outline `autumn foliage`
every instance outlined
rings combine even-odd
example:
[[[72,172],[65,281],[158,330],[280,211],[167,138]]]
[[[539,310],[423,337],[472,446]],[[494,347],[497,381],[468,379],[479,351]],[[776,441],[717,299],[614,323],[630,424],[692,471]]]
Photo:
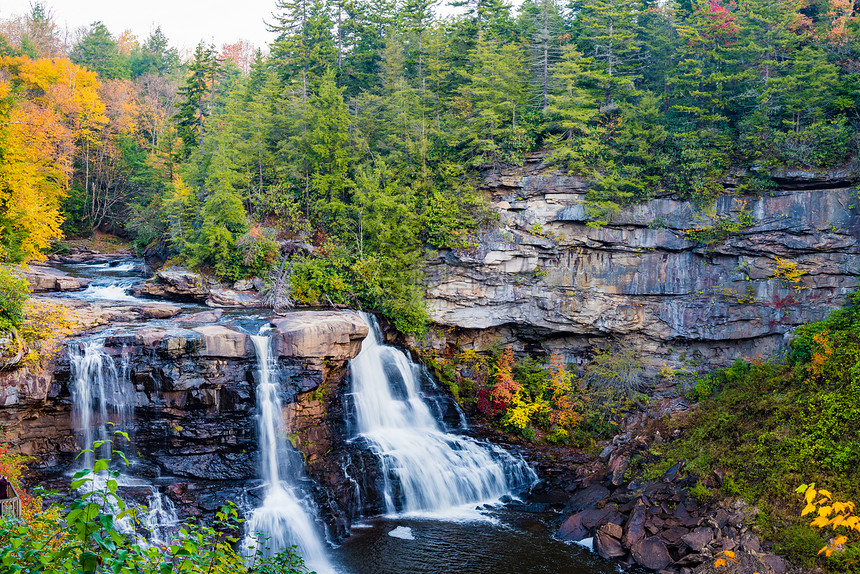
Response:
[[[96,74],[74,64],[67,59],[33,59],[22,57],[0,57],[0,243],[3,247],[0,259],[13,262],[42,259],[51,241],[61,236],[61,202],[68,191],[76,146],[93,140],[106,120],[103,106],[98,93],[99,84]]]

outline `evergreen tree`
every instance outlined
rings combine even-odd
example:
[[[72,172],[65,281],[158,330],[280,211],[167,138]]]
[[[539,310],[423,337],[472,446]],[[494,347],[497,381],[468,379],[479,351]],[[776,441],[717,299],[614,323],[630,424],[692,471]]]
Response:
[[[70,58],[73,62],[84,66],[98,73],[101,78],[128,78],[130,73],[128,60],[119,53],[116,42],[112,38],[106,26],[101,22],[95,22],[91,26],[89,31],[75,45],[70,53]]]
[[[584,53],[591,63],[589,75],[598,81],[604,92],[604,107],[611,107],[618,96],[633,92],[634,82],[639,79],[646,56],[639,33],[638,19],[640,15],[639,0],[584,0],[579,6],[579,11],[574,25],[581,31],[580,36]]]
[[[518,111],[522,115],[526,108],[526,75],[524,71],[523,53],[518,46],[508,44],[502,45],[497,41],[480,34],[476,45],[470,54],[474,67],[468,78],[468,82],[459,90],[460,98],[454,105],[460,109],[454,112],[467,120],[462,125],[460,135],[467,152],[466,161],[475,166],[490,163],[497,165],[502,159],[502,145],[505,137],[516,124]]]
[[[181,159],[187,158],[193,149],[198,146],[210,109],[211,93],[218,68],[214,47],[200,42],[197,46],[188,67],[190,74],[184,86],[179,89],[179,95],[183,99],[175,116],[178,134],[184,144],[180,154]]]

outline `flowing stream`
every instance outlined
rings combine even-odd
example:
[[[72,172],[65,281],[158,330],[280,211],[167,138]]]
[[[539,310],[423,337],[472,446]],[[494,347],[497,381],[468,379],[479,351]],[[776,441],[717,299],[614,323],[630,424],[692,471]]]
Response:
[[[374,317],[363,314],[371,329],[358,356],[351,361],[352,379],[352,395],[355,406],[355,422],[357,437],[363,438],[381,462],[387,512],[428,513],[441,516],[480,504],[496,502],[504,495],[526,489],[537,480],[537,475],[524,461],[501,448],[466,437],[445,432],[422,397],[417,375],[420,368],[398,349],[383,344],[381,331]]]
[[[295,481],[301,474],[302,464],[300,455],[288,446],[287,431],[284,425],[277,362],[271,348],[271,339],[267,334],[251,336],[257,357],[259,381],[257,387],[257,422],[262,474],[266,489],[263,502],[248,519],[246,546],[257,552],[272,554],[294,545],[298,548],[307,565],[320,574],[334,572],[328,561],[323,540],[312,517],[316,515],[316,509],[309,497],[303,496]]]

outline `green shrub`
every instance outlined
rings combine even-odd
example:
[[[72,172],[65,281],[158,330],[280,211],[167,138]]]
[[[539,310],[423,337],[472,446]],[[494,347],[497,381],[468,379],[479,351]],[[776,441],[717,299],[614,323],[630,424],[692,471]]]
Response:
[[[95,461],[93,468],[76,472],[71,485],[74,490],[90,483],[93,489],[80,495],[67,507],[51,507],[25,519],[0,517],[0,564],[3,572],[58,574],[91,574],[111,572],[117,574],[163,574],[177,572],[192,574],[226,573],[237,574],[308,574],[303,562],[293,548],[267,558],[261,554],[247,559],[241,552],[241,521],[234,505],[226,504],[216,515],[213,527],[190,522],[181,526],[177,536],[168,545],[142,546],[136,538],[115,527],[118,521],[130,519],[136,528],[143,528],[137,519],[141,509],[128,505],[117,493],[119,472],[110,468],[108,458]],[[104,486],[98,486],[92,479],[94,473],[105,477]],[[113,454],[128,464],[122,451],[113,450]],[[96,441],[95,448],[107,441]],[[128,436],[117,430],[116,435]]]
[[[27,280],[16,273],[5,267],[0,267],[0,331],[7,332],[14,328],[20,328],[24,321],[24,305],[29,296],[29,284]]]
[[[690,490],[690,494],[695,500],[701,504],[705,504],[711,501],[714,497],[714,493],[700,481]]]
[[[816,557],[820,549],[825,546],[825,542],[821,537],[817,530],[807,525],[793,526],[782,531],[778,538],[776,551],[794,563],[802,565],[808,568],[814,566]]]

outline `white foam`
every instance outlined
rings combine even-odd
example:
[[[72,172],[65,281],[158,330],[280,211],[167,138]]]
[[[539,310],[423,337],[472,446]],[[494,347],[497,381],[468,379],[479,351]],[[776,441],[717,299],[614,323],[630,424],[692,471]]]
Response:
[[[400,539],[405,540],[414,540],[415,538],[411,528],[403,526],[399,526],[394,529],[388,533],[389,536]]]

